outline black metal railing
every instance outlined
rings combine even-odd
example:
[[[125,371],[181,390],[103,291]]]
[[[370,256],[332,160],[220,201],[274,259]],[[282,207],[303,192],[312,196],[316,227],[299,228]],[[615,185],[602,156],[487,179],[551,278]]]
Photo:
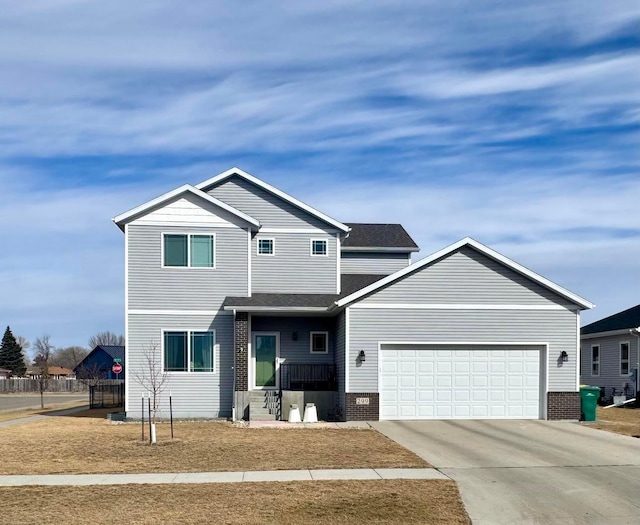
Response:
[[[121,406],[124,406],[124,395],[125,397],[124,381],[120,381],[118,382],[102,383],[95,385],[90,385],[89,390],[90,408],[113,408]]]
[[[309,391],[328,391],[337,390],[337,379],[336,368],[334,364],[308,364],[282,363],[279,368],[280,380],[280,390]]]

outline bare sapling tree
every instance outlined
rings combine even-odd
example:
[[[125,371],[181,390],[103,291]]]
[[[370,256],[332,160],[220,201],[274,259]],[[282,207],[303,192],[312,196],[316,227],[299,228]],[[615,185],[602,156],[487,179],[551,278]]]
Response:
[[[90,338],[88,342],[88,346],[90,350],[94,349],[97,345],[110,345],[123,346],[125,343],[125,339],[123,335],[119,335],[109,331],[107,331],[98,333]]]
[[[77,374],[77,379],[86,385],[90,387],[95,386],[99,384],[101,380],[106,378],[107,373],[104,368],[101,367],[99,363],[95,362],[87,365],[83,365],[78,369]]]
[[[132,375],[135,381],[143,387],[149,394],[151,410],[151,442],[156,444],[156,423],[159,410],[161,394],[166,387],[168,378],[167,373],[163,370],[160,353],[160,348],[157,342],[152,342],[144,347],[141,365],[134,370]]]
[[[37,379],[38,383],[41,401],[41,409],[44,409],[44,393],[47,387],[49,375],[49,363],[54,347],[50,342],[48,335],[38,338],[37,338],[33,346],[35,355],[34,363],[37,369],[38,373]]]

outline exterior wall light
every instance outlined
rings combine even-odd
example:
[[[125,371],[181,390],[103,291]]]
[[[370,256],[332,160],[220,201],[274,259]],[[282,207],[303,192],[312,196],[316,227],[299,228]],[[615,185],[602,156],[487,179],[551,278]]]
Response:
[[[360,361],[361,362],[365,362],[366,360],[366,358],[364,350],[360,350],[358,357],[358,358]]]
[[[560,355],[561,361],[563,362],[567,362],[568,360],[568,356],[567,352],[563,350]]]

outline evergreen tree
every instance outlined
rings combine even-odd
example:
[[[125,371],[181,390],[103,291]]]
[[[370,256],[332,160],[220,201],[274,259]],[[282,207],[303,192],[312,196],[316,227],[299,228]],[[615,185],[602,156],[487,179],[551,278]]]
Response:
[[[12,375],[20,377],[25,375],[26,371],[26,367],[22,349],[16,340],[9,327],[7,327],[0,346],[0,368],[3,368],[11,370]]]

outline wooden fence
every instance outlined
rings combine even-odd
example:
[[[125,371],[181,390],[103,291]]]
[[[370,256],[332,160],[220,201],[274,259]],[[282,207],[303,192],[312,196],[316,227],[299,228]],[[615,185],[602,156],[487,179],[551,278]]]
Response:
[[[17,378],[0,379],[0,394],[5,393],[31,393],[40,391],[39,380],[35,379]],[[90,389],[85,382],[77,380],[50,379],[46,380],[45,392],[86,392]]]

